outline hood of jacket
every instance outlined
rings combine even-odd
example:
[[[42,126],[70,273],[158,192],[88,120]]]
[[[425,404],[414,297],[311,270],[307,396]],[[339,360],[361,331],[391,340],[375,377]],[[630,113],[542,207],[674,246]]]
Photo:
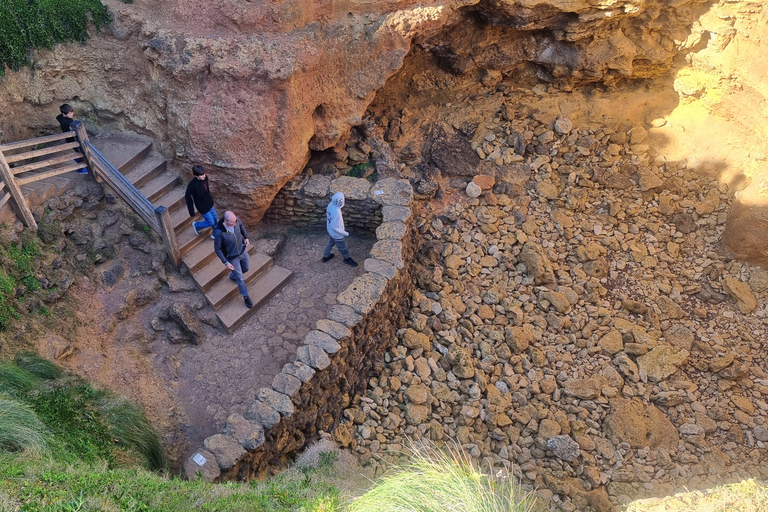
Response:
[[[329,206],[333,206],[338,208],[342,208],[344,206],[345,202],[345,198],[343,193],[341,192],[336,192],[332,197],[332,198],[331,202]]]

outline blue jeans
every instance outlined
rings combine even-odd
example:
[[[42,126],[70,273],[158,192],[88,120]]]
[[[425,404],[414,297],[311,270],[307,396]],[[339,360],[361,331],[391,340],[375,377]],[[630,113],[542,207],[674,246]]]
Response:
[[[204,220],[199,222],[194,222],[195,228],[199,231],[205,228],[210,227],[214,227],[218,221],[218,217],[214,207],[210,207],[212,208],[205,214],[201,214]]]
[[[348,251],[345,238],[337,239],[330,237],[326,245],[323,258],[327,258],[330,257],[333,246],[336,245],[339,252],[345,260],[350,259],[350,255]]]
[[[248,297],[248,292],[243,274],[249,270],[249,257],[247,247],[240,256],[233,257],[228,260],[234,267],[234,271],[231,271],[229,275],[230,279],[234,279],[237,283],[240,294],[244,297]]]

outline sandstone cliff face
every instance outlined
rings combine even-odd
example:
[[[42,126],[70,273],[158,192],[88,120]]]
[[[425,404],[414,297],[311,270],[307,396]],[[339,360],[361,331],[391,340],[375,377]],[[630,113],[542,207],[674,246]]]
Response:
[[[280,187],[306,164],[311,150],[322,150],[339,145],[352,127],[360,124],[366,108],[387,79],[400,68],[414,40],[431,51],[438,64],[460,75],[484,69],[511,74],[525,66],[539,79],[567,84],[588,81],[616,82],[619,78],[648,77],[665,70],[678,53],[698,43],[688,37],[693,20],[708,2],[704,0],[612,0],[597,2],[590,0],[470,0],[365,2],[361,1],[272,2],[136,1],[132,6],[108,0],[116,18],[109,32],[96,37],[85,46],[72,45],[36,56],[34,68],[9,75],[0,85],[0,98],[12,114],[0,122],[3,140],[12,140],[49,130],[59,102],[73,102],[92,130],[132,130],[153,135],[161,149],[185,162],[200,162],[212,167],[221,203],[238,210],[249,222],[259,219]]]

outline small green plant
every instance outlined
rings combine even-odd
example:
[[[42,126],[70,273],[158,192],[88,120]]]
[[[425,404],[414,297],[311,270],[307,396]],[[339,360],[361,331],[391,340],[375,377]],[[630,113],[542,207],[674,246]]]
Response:
[[[90,18],[97,30],[110,21],[111,17],[107,7],[98,0],[4,0],[0,6],[0,77],[4,75],[6,66],[15,71],[30,63],[31,51],[37,49],[50,49],[56,44],[69,41],[84,43],[89,37],[87,29]]]
[[[345,175],[358,178],[362,177],[366,174],[366,170],[375,166],[373,162],[370,161],[354,165]]]
[[[141,229],[144,233],[149,234],[151,233],[151,227],[145,224],[141,226]]]
[[[337,459],[338,454],[334,451],[326,451],[319,454],[319,468],[330,468],[334,464]]]

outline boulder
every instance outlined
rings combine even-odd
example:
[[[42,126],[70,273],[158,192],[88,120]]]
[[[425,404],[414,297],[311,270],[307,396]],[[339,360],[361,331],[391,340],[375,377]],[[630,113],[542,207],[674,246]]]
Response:
[[[678,367],[685,363],[689,355],[688,351],[678,349],[669,345],[659,345],[643,356],[638,357],[637,361],[639,369],[640,377],[643,381],[658,382],[665,379],[677,371]]]
[[[757,300],[752,291],[748,283],[728,277],[723,280],[723,287],[728,294],[736,300],[738,310],[743,314],[748,314],[752,312],[757,308],[758,304]]]
[[[611,410],[604,422],[604,428],[608,436],[615,444],[623,442],[627,442],[632,448],[641,448],[647,446],[654,448],[660,447],[668,450],[677,448],[678,438],[678,430],[661,411],[654,406],[646,405],[639,399],[632,399],[616,398],[611,401]]]

